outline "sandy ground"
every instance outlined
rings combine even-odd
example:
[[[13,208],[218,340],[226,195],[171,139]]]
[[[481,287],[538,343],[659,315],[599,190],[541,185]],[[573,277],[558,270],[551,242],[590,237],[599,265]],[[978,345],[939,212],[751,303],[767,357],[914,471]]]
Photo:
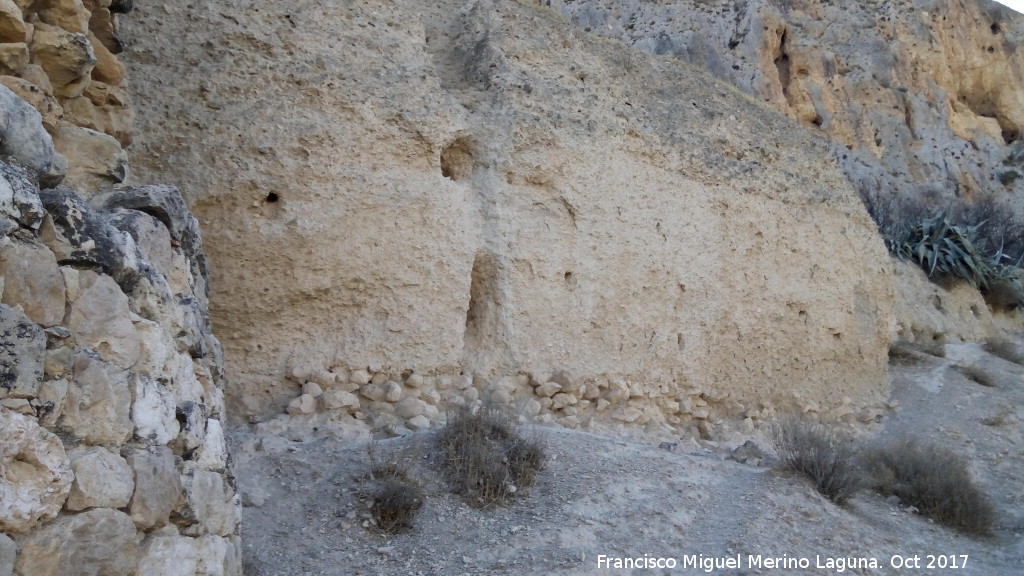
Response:
[[[755,466],[726,459],[733,449],[750,439],[766,449],[771,447],[762,431],[713,443],[688,439],[607,437],[557,428],[537,428],[547,447],[548,460],[536,483],[520,491],[511,505],[480,510],[445,492],[444,485],[432,470],[437,469],[430,432],[378,442],[376,450],[408,458],[426,490],[427,500],[410,531],[389,537],[363,525],[370,513],[358,490],[370,467],[366,442],[322,438],[296,442],[244,432],[232,434],[237,480],[246,505],[242,519],[247,576],[298,575],[645,574],[793,574],[1020,575],[1024,567],[1024,367],[987,354],[976,344],[946,345],[946,358],[925,355],[891,364],[892,396],[900,405],[880,424],[859,429],[864,436],[906,435],[934,440],[969,457],[976,477],[1001,513],[992,537],[968,537],[934,523],[908,507],[864,491],[842,508],[819,496],[806,479],[765,466]],[[661,560],[661,568],[606,568],[601,557]],[[986,369],[996,386],[981,386],[954,368],[973,364]],[[679,442],[675,451],[659,449],[659,441]],[[714,567],[730,560],[736,565]]]

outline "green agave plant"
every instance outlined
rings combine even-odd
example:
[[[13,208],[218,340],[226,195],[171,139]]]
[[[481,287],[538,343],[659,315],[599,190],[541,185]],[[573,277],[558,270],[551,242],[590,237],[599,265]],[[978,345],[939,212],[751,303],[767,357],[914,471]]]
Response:
[[[921,266],[931,277],[936,274],[954,276],[965,279],[978,288],[986,289],[992,281],[1005,280],[1019,284],[1016,274],[1021,262],[1009,265],[1000,262],[1006,257],[1001,252],[987,256],[976,241],[977,231],[983,223],[972,226],[954,225],[949,221],[949,210],[945,210],[914,225],[904,222],[896,232],[885,240],[889,251],[901,258],[912,260]]]

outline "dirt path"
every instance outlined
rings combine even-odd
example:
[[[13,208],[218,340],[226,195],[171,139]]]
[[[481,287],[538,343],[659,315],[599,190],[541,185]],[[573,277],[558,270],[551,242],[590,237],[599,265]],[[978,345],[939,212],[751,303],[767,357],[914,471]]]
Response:
[[[243,540],[249,576],[297,575],[624,574],[705,574],[698,562],[740,557],[740,568],[714,569],[713,574],[901,574],[1014,575],[1024,573],[1024,424],[1024,368],[985,354],[977,345],[948,346],[947,358],[922,357],[911,363],[892,366],[893,396],[901,405],[878,429],[884,435],[917,434],[936,440],[972,458],[975,474],[1000,509],[1000,520],[993,538],[970,538],[937,525],[900,504],[864,491],[843,508],[826,501],[802,477],[724,459],[745,437],[701,445],[681,439],[676,451],[659,450],[656,440],[606,437],[557,428],[540,429],[550,457],[536,482],[507,507],[479,510],[446,493],[436,473],[429,433],[379,442],[378,452],[405,450],[429,496],[411,531],[388,538],[362,526],[369,514],[357,488],[370,466],[365,443],[322,438],[292,443],[280,438],[234,433],[236,472],[245,503]],[[599,569],[598,557],[674,559],[675,569]],[[954,369],[954,365],[982,364],[995,375],[997,386],[981,386]],[[926,569],[928,555],[967,560],[966,568]],[[807,559],[806,568],[769,568],[764,563],[769,557],[792,563]],[[892,557],[920,558],[921,568],[892,568]],[[873,558],[879,567],[863,569],[848,566]],[[763,565],[750,566],[750,558],[761,556]],[[696,557],[698,568],[687,563],[688,557]],[[757,432],[752,439],[768,446]]]

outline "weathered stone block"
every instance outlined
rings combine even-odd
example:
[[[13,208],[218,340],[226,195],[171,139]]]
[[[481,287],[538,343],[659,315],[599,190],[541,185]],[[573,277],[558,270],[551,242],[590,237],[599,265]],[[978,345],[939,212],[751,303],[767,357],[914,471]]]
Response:
[[[182,503],[183,499],[181,480],[175,465],[175,457],[167,447],[152,447],[146,450],[133,450],[126,454],[126,458],[134,473],[135,490],[129,503],[129,511],[131,518],[139,529],[146,530],[167,525],[172,511]]]
[[[0,43],[21,42],[25,42],[26,29],[21,10],[12,0],[0,0]]]
[[[154,534],[147,537],[140,546],[137,574],[142,575],[179,576],[194,576],[208,573],[199,571],[198,557],[200,548],[206,551],[206,546],[201,544],[199,540],[187,537],[159,535]]]
[[[89,20],[89,13],[83,4],[82,0],[43,0],[32,4],[41,21],[51,25],[59,27],[69,32],[82,34],[88,32]]]
[[[52,430],[58,420],[63,413],[64,403],[68,389],[68,380],[63,379],[45,381],[40,385],[37,400],[40,404],[38,417],[41,425]]]
[[[118,60],[114,54],[110,52],[100,39],[90,33],[88,36],[94,53],[96,57],[96,64],[92,71],[92,78],[97,81],[116,86],[123,82],[125,73],[125,66]]]
[[[205,470],[222,472],[226,469],[228,454],[223,429],[220,420],[211,418],[206,421],[205,437],[204,441],[196,451],[194,458],[195,464]]]
[[[360,402],[357,396],[349,392],[341,390],[328,390],[319,397],[319,402],[322,409],[326,411],[342,409],[348,407],[354,410],[358,410],[360,406]]]
[[[100,447],[84,447],[71,450],[68,455],[74,478],[66,505],[67,510],[78,511],[90,508],[122,508],[127,506],[134,491],[133,471],[120,455]]]
[[[68,159],[68,169],[64,185],[84,193],[125,181],[128,175],[127,154],[115,138],[99,131],[68,124],[60,123],[53,137],[53,142],[56,149]]]
[[[0,576],[12,576],[17,552],[17,545],[11,538],[4,534],[0,534]]]
[[[12,74],[19,74],[28,66],[30,59],[30,54],[28,46],[23,42],[18,42],[14,43],[0,43],[0,71]]]
[[[46,341],[45,334],[42,329],[23,315],[19,311],[4,304],[0,304],[0,398],[8,397],[19,398],[32,398],[37,395],[39,385],[42,380]]]
[[[131,290],[131,285],[139,276],[136,248],[130,235],[122,232],[107,223],[102,214],[95,211],[80,197],[75,192],[64,189],[42,190],[40,198],[49,216],[40,227],[40,238],[54,254],[60,264],[72,264],[79,267],[93,267],[114,277],[124,290]]]
[[[168,389],[166,385],[148,376],[132,373],[128,379],[132,395],[131,419],[134,425],[134,433],[137,438],[158,445],[166,445],[177,437],[180,431],[180,425],[176,418],[176,406],[173,392]]]
[[[76,97],[81,94],[89,80],[89,75],[97,61],[90,42],[84,34],[70,32],[59,27],[40,22],[36,24],[30,48],[34,60],[41,65],[52,83],[57,96],[68,98]]]
[[[78,439],[88,444],[99,445],[120,445],[130,437],[133,427],[130,417],[131,395],[128,383],[128,373],[124,370],[86,354],[78,354],[75,359],[74,376],[69,385],[63,413],[57,424]]]
[[[5,471],[0,476],[0,498],[4,504],[0,508],[0,531],[15,534],[25,533],[38,525],[55,518],[66,499],[72,482],[73,474],[62,443],[57,436],[40,427],[33,418],[15,413],[0,407],[0,470]]]
[[[41,244],[34,242],[13,241],[4,237],[0,242],[0,275],[5,278],[2,297],[3,303],[12,306],[20,306],[29,319],[45,328],[62,323],[65,311],[65,297],[64,282],[55,257],[49,249]]]
[[[15,568],[17,576],[134,576],[138,558],[138,539],[135,526],[127,515],[115,509],[91,509],[80,514],[62,517],[31,534],[21,541],[21,552],[17,559]]]
[[[198,558],[198,574],[213,576],[234,576],[241,573],[241,549],[240,542],[237,536],[225,538],[210,535],[197,538]]]
[[[287,409],[287,414],[293,414],[306,415],[315,413],[317,404],[316,398],[308,394],[303,394],[289,402]]]
[[[196,536],[209,534],[221,536],[227,536],[234,533],[240,522],[241,501],[225,481],[223,474],[199,469],[193,465],[182,477],[182,484],[184,488],[186,503],[175,513],[175,522],[181,529],[183,534]]]
[[[140,350],[139,337],[130,318],[128,299],[117,284],[111,277],[88,270],[79,273],[78,293],[71,301],[65,324],[72,332],[76,341],[80,347],[93,350],[105,360],[126,368],[132,367],[139,358]]]
[[[66,170],[66,160],[56,152],[50,135],[44,130],[39,112],[5,86],[0,86],[0,156],[10,156],[34,174],[43,186],[55,186],[61,181]],[[4,170],[5,178],[9,174]]]

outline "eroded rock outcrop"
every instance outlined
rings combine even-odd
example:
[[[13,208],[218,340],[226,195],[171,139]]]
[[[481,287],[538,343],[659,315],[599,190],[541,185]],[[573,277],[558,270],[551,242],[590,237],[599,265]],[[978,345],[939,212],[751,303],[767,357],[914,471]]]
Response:
[[[432,3],[406,1],[319,5],[236,2],[202,5],[140,6],[124,28],[133,99],[141,108],[131,164],[141,180],[178,182],[202,223],[215,276],[211,301],[234,387],[227,392],[234,416],[262,419],[286,410],[300,415],[321,410],[387,427],[421,427],[446,404],[489,397],[572,427],[597,422],[684,426],[726,415],[756,419],[780,407],[853,415],[886,397],[885,354],[892,335],[891,265],[872,224],[826,144],[739,92],[688,66],[600,40],[525,2],[451,1]],[[551,397],[534,393],[550,381],[563,387]]]
[[[839,2],[816,0],[681,0],[665,3],[636,1],[552,0],[547,4],[568,16],[578,26],[653,53],[680,58],[701,67],[834,141],[834,153],[850,180],[860,193],[884,204],[894,194],[922,199],[941,208],[952,198],[1009,197],[1024,212],[1020,192],[1024,190],[1024,131],[1024,16],[997,3],[984,0],[915,0]]]

